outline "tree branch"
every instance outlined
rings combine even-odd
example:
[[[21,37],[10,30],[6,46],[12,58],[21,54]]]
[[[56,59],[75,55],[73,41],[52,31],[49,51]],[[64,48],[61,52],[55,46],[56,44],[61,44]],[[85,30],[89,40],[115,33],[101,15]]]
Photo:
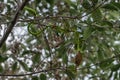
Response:
[[[54,69],[43,70],[39,70],[41,71],[34,72],[23,74],[0,74],[0,76],[10,76],[19,77],[23,76],[36,74],[44,72],[54,71],[59,69],[62,70],[66,70],[63,68],[52,68]]]
[[[46,70],[41,70],[36,72],[32,72],[24,74],[0,74],[0,76],[13,76],[17,77],[29,75],[38,74],[39,73],[52,71],[60,69],[58,70],[66,70],[67,68],[68,67],[63,68],[65,67],[60,67],[58,68],[53,68]],[[78,69],[76,70],[81,70],[92,67],[93,66],[98,65],[105,62],[115,58],[120,57],[120,54],[114,56],[101,61],[102,62],[98,62],[92,65],[86,66]]]
[[[7,29],[2,38],[0,41],[0,48],[1,48],[3,44],[7,39],[7,38],[12,30],[17,21],[17,19],[21,10],[22,10],[29,0],[25,0],[18,9],[16,13],[15,14],[15,15]]]

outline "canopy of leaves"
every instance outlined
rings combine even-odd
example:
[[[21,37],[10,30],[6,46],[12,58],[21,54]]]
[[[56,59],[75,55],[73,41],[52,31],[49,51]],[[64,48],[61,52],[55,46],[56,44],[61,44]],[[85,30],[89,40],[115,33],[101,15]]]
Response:
[[[76,80],[111,80],[120,80],[120,0],[30,0],[25,6],[23,10],[19,11],[19,16],[12,31],[7,39],[0,49],[0,79],[3,80],[9,79],[10,80]],[[24,0],[1,0],[0,3],[0,40],[2,39],[5,32],[12,20],[15,15],[18,9],[21,5]],[[80,65],[75,66],[75,56],[80,52],[82,57],[82,61],[80,61]]]

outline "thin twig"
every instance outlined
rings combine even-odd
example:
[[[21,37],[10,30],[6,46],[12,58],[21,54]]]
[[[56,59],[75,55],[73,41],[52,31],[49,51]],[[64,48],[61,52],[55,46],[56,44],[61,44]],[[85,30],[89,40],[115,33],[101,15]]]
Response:
[[[5,42],[13,28],[17,21],[17,19],[21,10],[22,10],[29,0],[25,0],[18,9],[16,13],[15,14],[15,15],[7,29],[2,38],[0,41],[0,48],[1,48],[4,42]]]
[[[92,10],[88,12],[88,13],[84,15],[79,17],[78,15],[76,16],[60,16],[62,15],[56,16],[51,16],[41,17],[37,16],[36,18],[32,19],[22,19],[24,20],[20,19],[16,21],[21,22],[29,22],[42,20],[47,19],[47,20],[50,19],[79,19],[83,18],[87,16],[93,12],[104,4],[105,1],[102,1],[99,5]],[[8,21],[7,23],[9,23]],[[87,10],[86,9],[86,11],[87,11]]]
[[[57,70],[57,69],[64,70],[64,68],[56,68],[54,69],[42,70],[35,72],[28,73],[24,74],[0,74],[0,76],[12,76],[17,77],[29,75],[38,74],[39,73],[52,71]]]
[[[43,33],[46,45],[47,45],[49,52],[51,58],[52,60],[52,52],[51,48],[49,44],[49,42],[47,38],[45,33]],[[52,62],[50,60],[50,68],[52,68]]]
[[[65,67],[62,67],[58,68],[53,68],[46,70],[41,70],[36,72],[32,72],[24,74],[0,74],[0,76],[13,76],[17,77],[22,76],[31,75],[40,73],[45,72],[53,71],[58,69],[61,70],[67,70],[65,69],[69,70],[70,69],[66,69],[69,67],[63,68]],[[77,69],[77,70],[81,70],[92,67],[93,66],[101,64],[115,58],[120,57],[120,54],[114,56],[101,61],[102,62],[98,62],[92,65],[88,66],[86,66],[82,68]]]

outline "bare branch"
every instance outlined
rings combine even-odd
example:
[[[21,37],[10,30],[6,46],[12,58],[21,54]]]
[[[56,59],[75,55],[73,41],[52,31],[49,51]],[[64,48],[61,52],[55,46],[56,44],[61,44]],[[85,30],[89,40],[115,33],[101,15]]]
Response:
[[[58,68],[53,68],[46,70],[41,70],[36,72],[32,72],[24,74],[0,74],[0,76],[12,76],[17,77],[29,75],[38,74],[39,73],[52,71],[60,69],[58,70],[66,70],[68,68],[66,67],[60,67]],[[86,66],[82,68],[77,69],[77,70],[81,70],[92,67],[93,66],[98,65],[105,62],[115,58],[120,57],[120,54],[114,56],[101,61],[102,62],[98,62],[92,65],[88,66]]]
[[[2,38],[0,41],[0,46],[1,48],[3,44],[6,40],[13,28],[17,21],[17,19],[21,10],[22,10],[29,0],[25,0],[18,9],[16,13],[15,14],[15,15],[7,29]]]
[[[42,70],[35,72],[28,73],[24,74],[11,74],[13,75],[9,74],[0,74],[0,76],[12,76],[17,77],[29,75],[37,74],[43,72],[47,72],[56,70],[60,69],[61,70],[66,70],[63,68],[54,68],[54,69]]]

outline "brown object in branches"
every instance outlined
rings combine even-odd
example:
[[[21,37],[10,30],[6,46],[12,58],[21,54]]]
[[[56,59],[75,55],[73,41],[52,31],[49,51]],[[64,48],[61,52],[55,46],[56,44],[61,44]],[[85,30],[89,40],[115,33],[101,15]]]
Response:
[[[75,63],[77,68],[81,63],[82,61],[82,53],[81,55],[80,51],[76,54],[75,59]]]

